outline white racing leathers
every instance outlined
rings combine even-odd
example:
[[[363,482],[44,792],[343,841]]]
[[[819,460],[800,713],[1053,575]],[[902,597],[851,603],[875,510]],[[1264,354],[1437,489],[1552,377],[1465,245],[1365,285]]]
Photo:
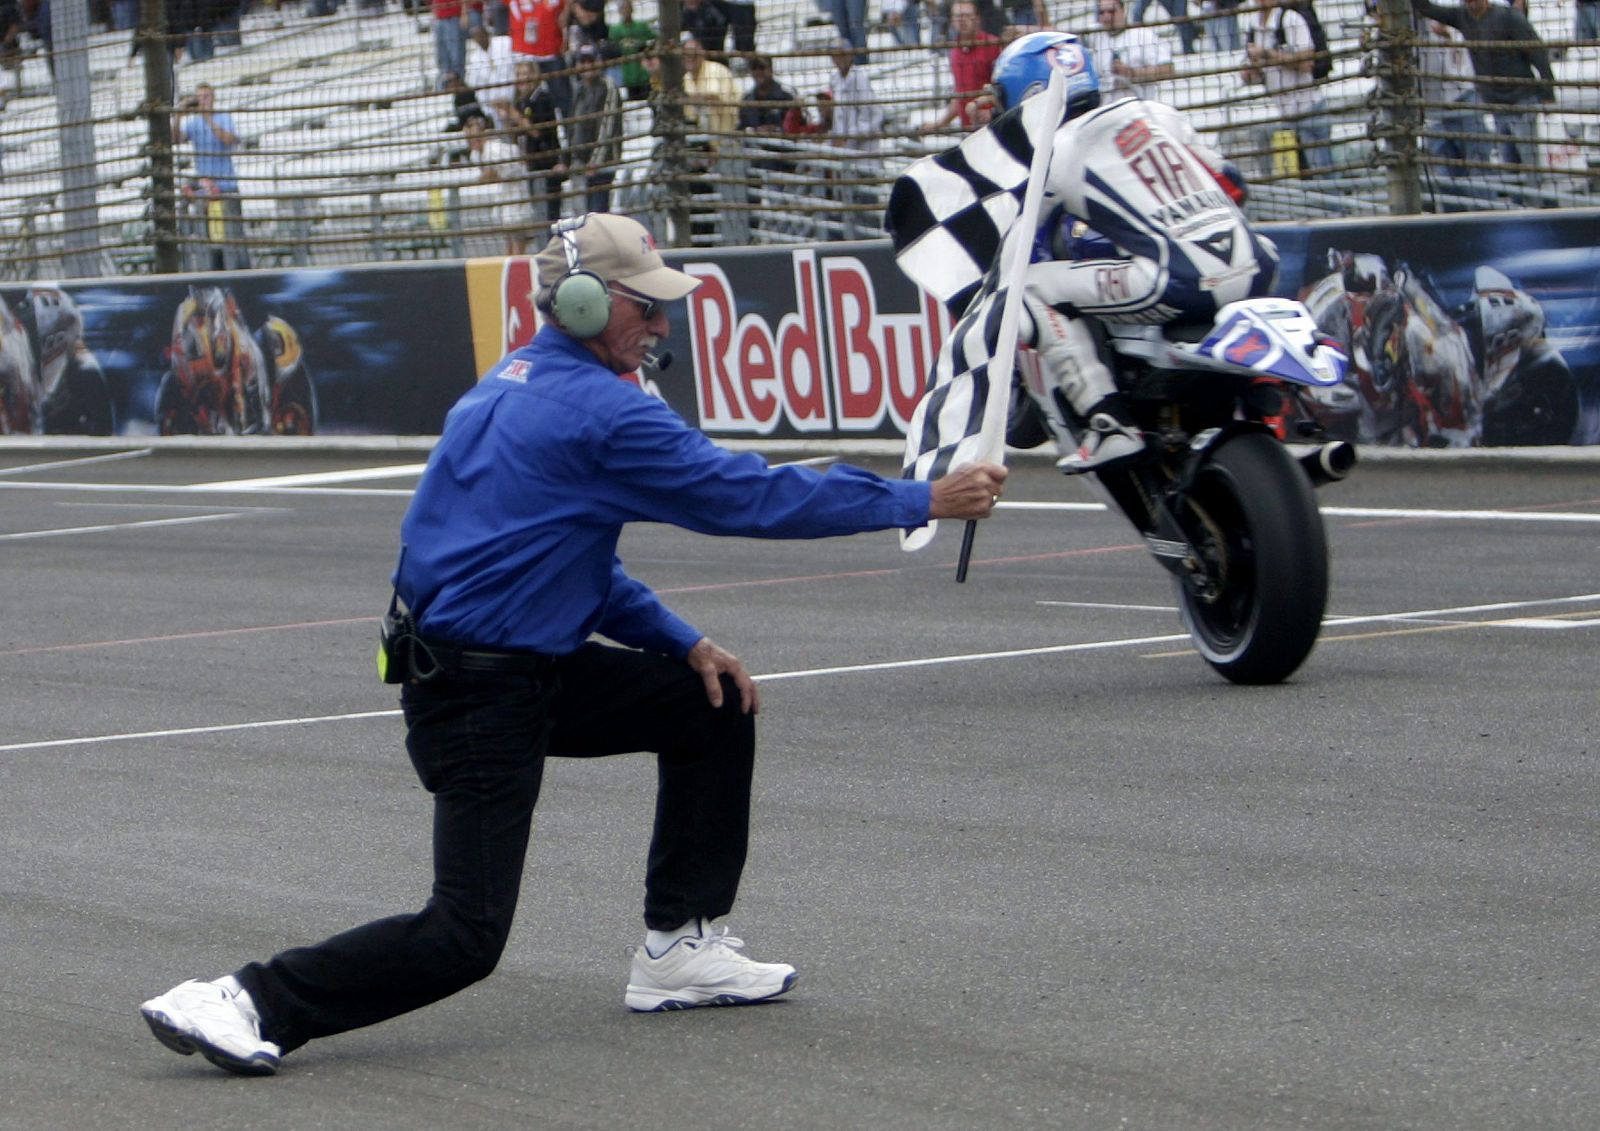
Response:
[[[1156,323],[1209,320],[1226,303],[1268,292],[1275,275],[1278,255],[1272,242],[1254,233],[1224,187],[1223,158],[1200,141],[1191,126],[1172,107],[1146,100],[1125,100],[1086,113],[1060,126],[1055,136],[1044,202],[1046,225],[1040,234],[1055,257],[1027,268],[1024,299],[1045,369],[1078,414],[1087,417],[1099,402],[1115,391],[1113,376],[1095,348],[1094,336],[1078,315],[1114,322]]]

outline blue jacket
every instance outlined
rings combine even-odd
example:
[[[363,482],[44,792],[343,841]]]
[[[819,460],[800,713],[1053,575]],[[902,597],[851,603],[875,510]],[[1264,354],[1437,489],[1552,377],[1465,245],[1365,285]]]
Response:
[[[402,525],[402,551],[394,582],[424,634],[479,647],[567,654],[597,631],[618,642],[680,658],[704,635],[667,609],[647,586],[625,575],[615,550],[625,522],[660,521],[705,534],[776,538],[813,538],[920,525],[929,517],[930,485],[921,481],[884,479],[857,468],[768,467],[762,457],[719,449],[661,402],[604,368],[582,343],[547,325],[530,344],[507,355],[452,408]]]

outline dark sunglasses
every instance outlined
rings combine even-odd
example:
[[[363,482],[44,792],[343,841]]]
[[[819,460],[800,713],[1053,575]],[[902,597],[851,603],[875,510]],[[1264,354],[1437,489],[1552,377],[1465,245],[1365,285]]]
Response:
[[[623,290],[612,288],[611,293],[629,299],[638,306],[643,322],[650,322],[662,305],[659,301],[647,299]]]

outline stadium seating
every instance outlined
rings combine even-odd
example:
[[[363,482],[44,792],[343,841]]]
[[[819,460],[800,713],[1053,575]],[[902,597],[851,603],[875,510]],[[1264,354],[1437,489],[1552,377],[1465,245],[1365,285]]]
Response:
[[[496,186],[476,184],[474,172],[450,165],[462,139],[444,128],[452,118],[449,97],[435,92],[433,51],[426,18],[402,12],[392,2],[380,13],[344,7],[336,18],[310,18],[296,4],[255,10],[244,21],[242,43],[201,62],[182,60],[174,68],[177,96],[206,81],[216,87],[218,108],[232,113],[246,141],[236,157],[252,253],[258,263],[338,263],[429,254],[499,254],[504,239],[490,227]],[[894,169],[953,140],[917,135],[949,95],[949,68],[940,50],[898,47],[883,28],[870,34],[874,88],[887,113],[881,177],[877,184],[840,186],[840,151],[800,140],[743,148],[724,139],[718,163],[698,185],[694,242],[783,242],[873,235]],[[146,86],[142,59],[129,55],[130,33],[94,30],[90,37],[99,209],[108,271],[148,270],[150,218],[145,163],[149,127],[139,112]],[[1320,0],[1318,9],[1338,57],[1326,93],[1336,116],[1334,179],[1259,183],[1251,207],[1263,219],[1383,212],[1387,207],[1383,175],[1368,141],[1372,79],[1366,75],[1358,39],[1367,19],[1361,0]],[[55,103],[44,61],[36,56],[24,61],[3,117],[5,129],[0,164],[0,246],[15,249],[0,265],[4,278],[38,277],[40,250],[58,237],[61,179]],[[1251,165],[1270,167],[1270,156],[1256,152],[1255,129],[1276,113],[1265,93],[1240,90],[1237,53],[1219,53],[1204,35],[1195,54],[1176,56],[1177,77],[1154,85],[1151,95],[1184,108],[1219,148]],[[812,0],[760,0],[757,47],[776,58],[778,79],[804,99],[827,86],[832,68],[825,50],[837,33]],[[1551,164],[1580,173],[1593,166],[1600,133],[1599,51],[1570,51],[1558,64],[1562,78],[1589,83],[1564,90],[1561,111],[1545,115],[1551,146]],[[617,206],[666,216],[649,108],[634,102],[626,112],[624,158],[617,182]],[[1093,27],[1092,0],[1051,4],[1058,26],[1076,31]],[[1540,26],[1553,41],[1569,36],[1568,12],[1551,7]],[[176,150],[180,184],[192,174],[189,150]],[[639,0],[640,16],[654,19],[653,0]],[[1567,189],[1589,188],[1582,177],[1568,180]],[[205,231],[198,213],[188,231]]]

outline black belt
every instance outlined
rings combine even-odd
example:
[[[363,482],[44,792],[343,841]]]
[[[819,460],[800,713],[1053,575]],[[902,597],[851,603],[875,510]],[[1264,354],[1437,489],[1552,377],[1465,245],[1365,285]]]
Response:
[[[541,653],[500,651],[466,648],[451,642],[419,635],[414,637],[412,661],[413,670],[419,678],[426,679],[433,671],[519,674],[537,676],[546,673],[554,663],[555,657]]]

